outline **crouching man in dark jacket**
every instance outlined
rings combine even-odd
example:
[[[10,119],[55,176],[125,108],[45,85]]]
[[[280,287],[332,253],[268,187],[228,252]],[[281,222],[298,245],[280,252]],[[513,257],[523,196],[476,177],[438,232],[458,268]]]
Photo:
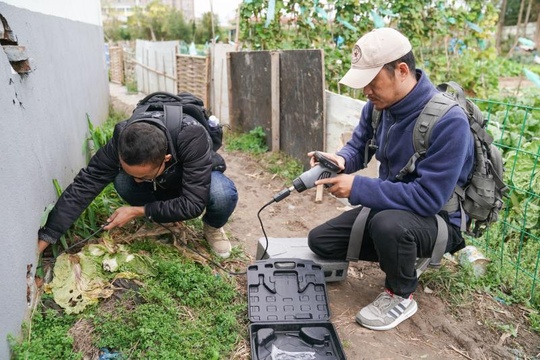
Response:
[[[204,235],[214,252],[224,258],[230,255],[231,245],[223,229],[236,206],[238,197],[234,183],[220,171],[213,171],[212,166],[212,144],[206,129],[197,121],[184,113],[181,126],[171,133],[159,118],[135,122],[123,121],[116,125],[112,139],[92,157],[87,167],[81,170],[64,192],[49,215],[46,225],[38,231],[39,249],[40,253],[50,244],[54,244],[67,230],[93,200],[112,181],[118,193],[131,206],[123,206],[115,210],[104,229],[109,230],[125,224],[138,217],[144,216],[159,223],[176,222],[195,218],[203,214]]]

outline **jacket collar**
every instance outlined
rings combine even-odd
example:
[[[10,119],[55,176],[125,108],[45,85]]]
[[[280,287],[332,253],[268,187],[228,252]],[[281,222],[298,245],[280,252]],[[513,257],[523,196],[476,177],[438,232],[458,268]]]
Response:
[[[402,119],[424,108],[424,107],[437,91],[435,87],[430,81],[428,75],[423,71],[417,68],[416,72],[417,76],[417,83],[411,91],[402,99],[387,109],[395,119]]]

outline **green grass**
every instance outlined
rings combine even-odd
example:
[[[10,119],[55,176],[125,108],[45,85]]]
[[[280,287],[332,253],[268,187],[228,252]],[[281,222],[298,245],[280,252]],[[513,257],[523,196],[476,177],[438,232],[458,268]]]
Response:
[[[245,152],[251,154],[260,154],[268,151],[268,147],[266,145],[266,136],[262,127],[258,126],[246,133],[242,134],[232,134],[228,133],[225,143],[226,144],[225,148],[228,150],[237,150]]]
[[[73,338],[67,335],[69,329],[75,321],[75,317],[66,315],[60,315],[55,311],[51,309],[40,309],[33,316],[31,324],[24,324],[23,329],[23,334],[24,340],[19,342],[11,336],[9,337],[12,353],[12,359],[27,359],[38,360],[61,359],[69,360],[72,359],[81,359],[82,355],[72,351]]]
[[[233,134],[227,133],[225,141],[225,148],[230,151],[233,150],[245,152],[251,155],[269,172],[276,175],[280,178],[290,182],[301,174],[304,171],[302,163],[298,160],[281,152],[268,152],[268,148],[266,144],[266,135],[262,127],[259,126],[249,132],[241,134]]]
[[[236,319],[243,316],[245,305],[238,297],[233,278],[213,273],[212,269],[182,258],[169,246],[150,240],[134,244],[132,249],[146,252],[152,255],[157,271],[155,276],[146,279],[140,294],[144,302],[136,307],[131,306],[129,301],[123,301],[113,311],[101,310],[96,313],[94,324],[98,334],[96,342],[97,346],[117,349],[133,358],[150,358],[163,359],[176,358],[178,353],[187,359],[219,359],[232,352],[236,344],[241,338],[242,329]]]
[[[137,94],[138,92],[138,88],[136,80],[132,80],[127,82],[126,82],[125,86],[127,90],[128,94]]]
[[[296,178],[304,171],[303,166],[301,162],[283,153],[279,152],[269,153],[264,154],[259,158],[259,162],[263,164],[263,165],[270,173],[275,174],[280,178],[286,180],[287,183],[290,183]]]

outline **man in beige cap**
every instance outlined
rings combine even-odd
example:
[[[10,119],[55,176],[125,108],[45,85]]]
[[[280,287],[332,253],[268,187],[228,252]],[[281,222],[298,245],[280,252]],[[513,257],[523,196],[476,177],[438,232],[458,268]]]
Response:
[[[333,178],[319,180],[316,184],[326,184],[333,195],[348,199],[352,205],[361,205],[311,230],[307,241],[313,252],[325,258],[377,261],[386,275],[384,291],[370,304],[361,309],[355,317],[360,325],[377,330],[389,330],[416,313],[417,305],[412,296],[418,285],[415,263],[417,258],[431,258],[438,232],[437,217],[442,221],[441,228],[447,228],[448,236],[445,252],[453,252],[465,247],[460,230],[461,210],[442,210],[452,195],[455,187],[466,183],[473,167],[473,143],[467,118],[459,107],[455,106],[442,116],[432,130],[428,149],[409,173],[399,174],[415,152],[412,135],[416,120],[425,106],[437,91],[425,72],[416,69],[415,60],[409,40],[398,31],[390,28],[380,28],[367,33],[359,39],[353,49],[351,68],[340,82],[352,88],[362,88],[367,100],[351,139],[337,154],[325,154],[341,166],[342,173]],[[367,164],[374,155],[380,163],[379,178],[374,178],[353,174]],[[355,222],[363,213],[365,221],[361,227],[354,226]],[[379,118],[378,125],[371,121]]]

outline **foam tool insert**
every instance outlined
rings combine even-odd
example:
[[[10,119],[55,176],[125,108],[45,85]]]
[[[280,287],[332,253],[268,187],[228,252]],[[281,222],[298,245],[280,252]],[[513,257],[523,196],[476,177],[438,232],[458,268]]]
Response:
[[[328,305],[325,278],[322,266],[310,260],[277,258],[261,260],[249,265],[247,270],[248,284],[248,314],[250,322],[249,326],[252,360],[291,359],[289,360],[346,359],[339,339],[333,325],[329,320],[330,315]]]

